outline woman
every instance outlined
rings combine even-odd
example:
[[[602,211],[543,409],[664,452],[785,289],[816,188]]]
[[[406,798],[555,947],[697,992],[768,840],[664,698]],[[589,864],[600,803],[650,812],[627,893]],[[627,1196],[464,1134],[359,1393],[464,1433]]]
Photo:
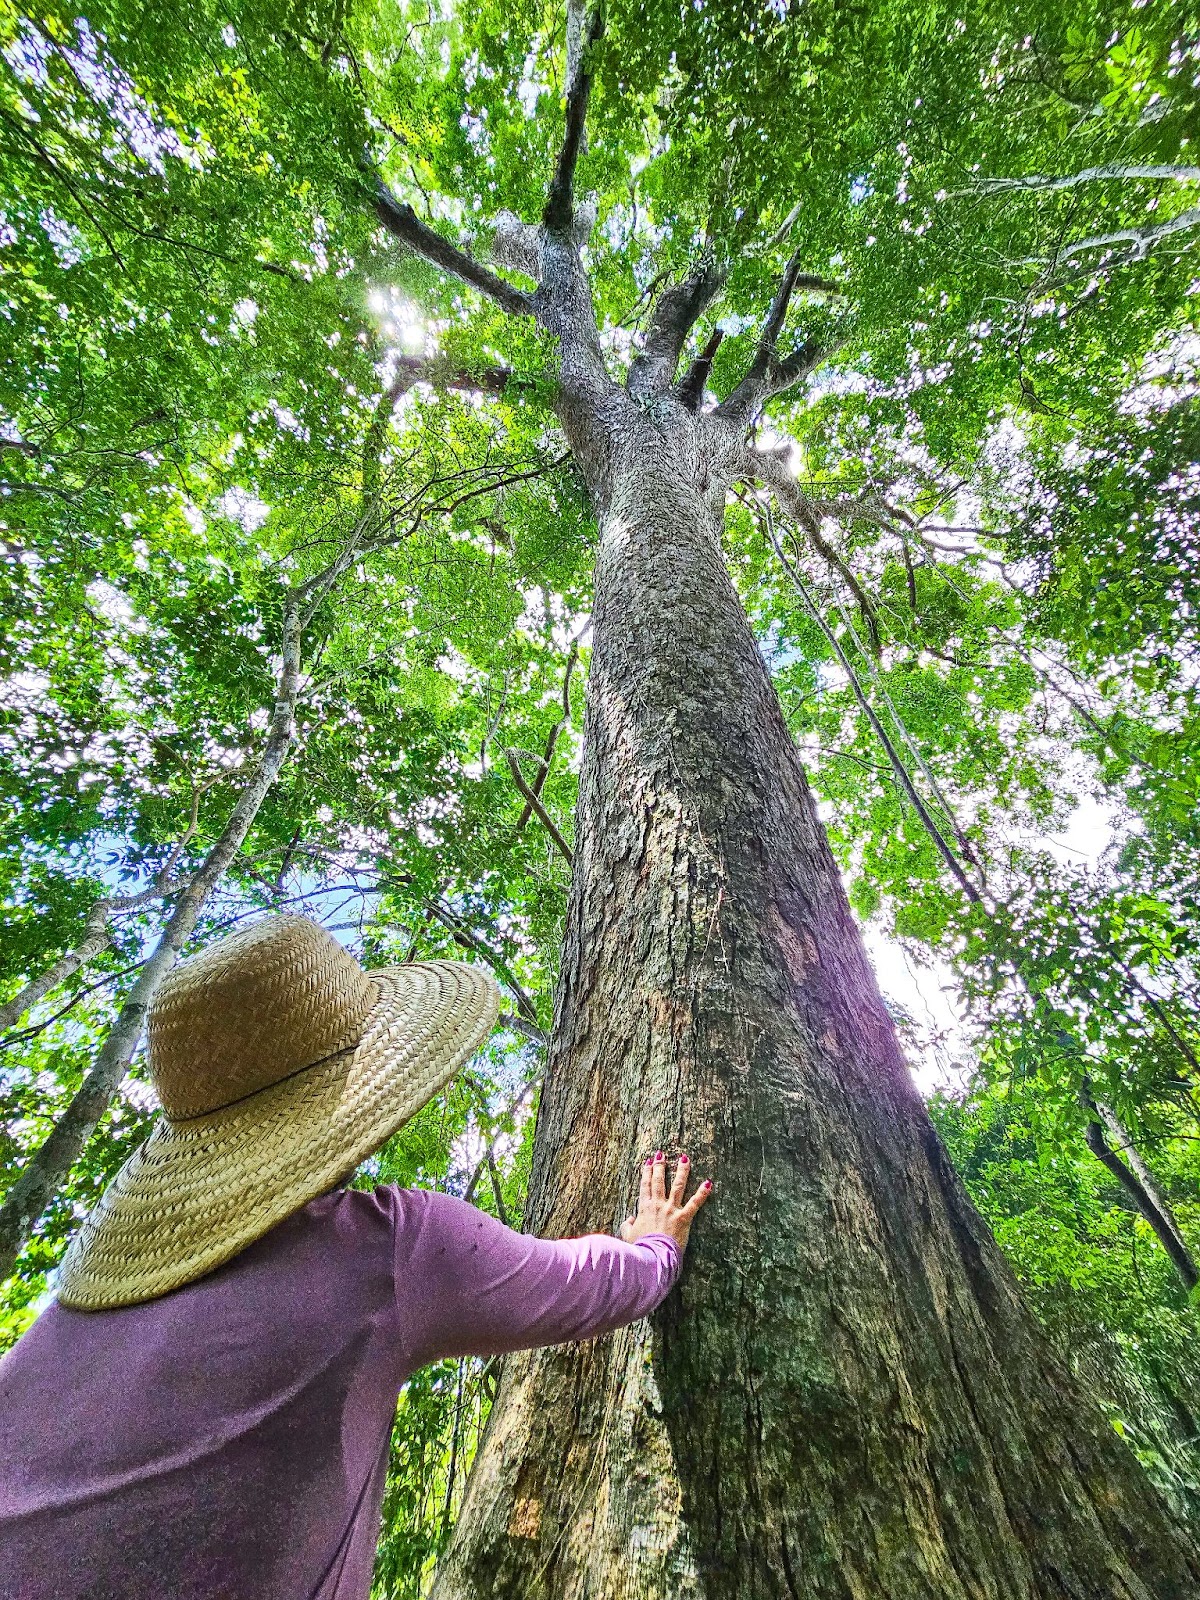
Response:
[[[650,1312],[673,1286],[692,1220],[712,1188],[704,1183],[685,1204],[688,1158],[681,1155],[668,1191],[662,1151],[644,1162],[638,1212],[611,1236],[545,1242],[516,1233],[451,1195],[390,1187],[360,1193],[337,1185],[437,1093],[486,1038],[497,1018],[496,986],[476,969],[452,962],[418,963],[366,973],[332,936],[303,917],[274,917],[212,945],[165,980],[148,1022],[148,1063],[164,1110],[147,1141],[115,1178],[67,1252],[55,1302],[0,1364],[0,1595],[14,1600],[367,1600],[397,1391],[416,1367],[443,1357],[490,1354],[600,1335]]]

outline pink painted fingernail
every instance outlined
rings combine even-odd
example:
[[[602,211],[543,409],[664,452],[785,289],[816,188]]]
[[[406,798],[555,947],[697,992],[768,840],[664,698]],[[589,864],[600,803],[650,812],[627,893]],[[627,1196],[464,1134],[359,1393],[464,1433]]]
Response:
[[[679,1160],[679,1164],[688,1164],[689,1158],[686,1153],[681,1153]]]
[[[703,1185],[704,1190],[712,1190],[713,1185],[711,1180],[706,1180]]]
[[[656,1162],[661,1162],[664,1158],[663,1152],[660,1150],[655,1153],[654,1158]]]
[[[644,1165],[650,1165],[652,1162],[652,1157],[648,1154],[644,1159]]]

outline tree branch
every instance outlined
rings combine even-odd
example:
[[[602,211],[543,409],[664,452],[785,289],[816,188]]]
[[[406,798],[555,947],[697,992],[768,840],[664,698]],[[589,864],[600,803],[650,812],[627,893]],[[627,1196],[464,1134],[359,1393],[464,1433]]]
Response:
[[[462,920],[436,900],[425,901],[426,908],[452,935],[458,944],[481,955],[512,994],[525,1017],[537,1027],[537,1012],[532,1000],[511,971],[507,963],[469,928]]]
[[[659,295],[652,313],[643,348],[632,364],[628,375],[627,388],[635,398],[643,398],[665,391],[673,382],[680,355],[692,327],[725,282],[726,272],[709,261],[700,266],[679,284],[670,286]]]
[[[550,771],[551,762],[558,738],[563,728],[570,720],[571,712],[569,691],[572,672],[578,656],[578,638],[572,642],[565,673],[562,692],[563,716],[553,727],[548,737],[544,755],[540,758],[541,764],[532,788],[534,796],[539,799]],[[533,805],[528,800],[517,822],[515,832],[520,833],[533,813]]]
[[[800,273],[798,252],[791,259],[780,280],[752,361],[743,378],[728,397],[717,409],[716,414],[736,422],[747,421],[773,396],[792,386],[833,353],[836,346],[824,348],[814,339],[807,339],[786,357],[780,357],[777,346],[784,327],[791,300],[797,289],[810,289],[825,293],[842,294],[840,287],[825,280]]]
[[[1137,260],[1144,258],[1151,248],[1160,241],[1177,233],[1190,231],[1200,226],[1200,208],[1192,208],[1150,228],[1140,229],[1123,229],[1075,241],[1060,254],[1059,261],[1064,264],[1085,251],[1106,248],[1115,244],[1127,243],[1132,246],[1128,259]]]
[[[396,362],[397,378],[403,377],[405,390],[420,381],[469,393],[481,392],[501,396],[505,393],[510,383],[519,384],[523,381],[509,368],[501,366],[486,366],[475,369],[451,367],[440,357],[436,355],[431,357],[400,356]]]
[[[125,1075],[143,1031],[148,1010],[160,986],[195,927],[203,907],[240,848],[295,739],[295,703],[299,689],[301,625],[298,600],[293,596],[288,605],[283,626],[282,661],[274,709],[264,751],[218,838],[196,874],[184,888],[156,946],[143,965],[94,1064],[50,1135],[28,1162],[0,1205],[0,1281],[8,1277],[29,1233],[81,1153]]]
[[[1200,182],[1200,168],[1178,164],[1114,164],[1083,169],[1073,174],[1058,176],[1036,176],[1009,178],[979,178],[971,190],[959,191],[960,194],[982,193],[986,194],[1017,190],[1048,191],[1061,190],[1092,182],[1111,180],[1164,180],[1180,182]]]
[[[505,208],[499,212],[495,219],[491,250],[492,258],[498,263],[537,281],[539,273],[537,228],[527,223]]]
[[[1085,1129],[1085,1140],[1090,1150],[1129,1194],[1139,1212],[1155,1234],[1189,1292],[1200,1283],[1200,1273],[1167,1208],[1155,1191],[1108,1145],[1102,1120],[1124,1132],[1114,1113],[1094,1101],[1086,1078],[1079,1098],[1088,1117]],[[1133,1145],[1126,1133],[1123,1141],[1130,1150]]]
[[[498,1025],[521,1034],[532,1043],[541,1048],[545,1048],[549,1041],[545,1032],[521,1015],[512,1013],[503,1013],[498,1018]]]
[[[820,506],[809,501],[800,486],[776,457],[751,451],[752,473],[770,485],[781,505],[801,527],[823,559],[837,571],[853,594],[876,657],[881,654],[881,641],[874,607],[852,570],[820,532],[819,522]]]
[[[514,781],[518,789],[546,829],[555,844],[569,865],[573,865],[574,856],[572,851],[543,805],[540,798],[526,782],[521,772],[517,752],[511,749],[505,752]]]
[[[396,199],[382,182],[377,180],[374,204],[377,215],[388,231],[430,262],[467,283],[514,315],[533,315],[533,305],[531,297],[484,266],[417,217],[411,206]]]
[[[982,897],[956,856],[916,788],[893,743],[866,695],[858,676],[838,637],[826,623],[802,579],[781,546],[768,517],[765,524],[769,542],[811,617],[816,623],[846,674],[853,693],[886,755],[898,782],[939,853],[966,896],[974,904],[982,904]]]
[[[597,0],[583,28],[577,67],[567,86],[565,131],[543,215],[544,226],[551,231],[562,232],[570,229],[574,214],[573,189],[575,167],[582,147],[592,80],[589,64],[589,54],[604,32],[603,0]]]
[[[702,351],[691,363],[686,374],[677,387],[677,397],[681,405],[689,411],[697,411],[701,405],[715,356],[724,338],[724,331],[717,327],[710,335]]]
[[[95,904],[89,913],[80,943],[29,981],[14,997],[0,1006],[0,1031],[7,1030],[44,996],[105,950],[112,942],[109,920],[112,909],[110,900],[102,899]]]
[[[80,943],[31,980],[11,999],[0,1006],[0,1031],[6,1030],[46,995],[111,945],[113,936],[108,925],[114,916],[175,892],[182,884],[170,882],[170,872],[182,847],[195,832],[195,815],[199,791],[193,795],[192,818],[183,840],[175,846],[167,865],[158,873],[151,887],[132,895],[100,899],[90,910]]]

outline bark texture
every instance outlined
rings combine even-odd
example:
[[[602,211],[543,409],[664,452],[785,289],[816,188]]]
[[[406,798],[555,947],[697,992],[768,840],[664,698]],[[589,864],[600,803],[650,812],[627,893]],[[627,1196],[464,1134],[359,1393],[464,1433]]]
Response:
[[[721,511],[735,449],[733,430],[662,395],[640,404],[599,380],[582,340],[565,352],[561,416],[603,514],[572,896],[552,1045],[537,1130],[528,1227],[558,1236],[614,1226],[629,1212],[642,1154],[684,1148],[717,1189],[696,1227],[680,1285],[653,1319],[602,1341],[509,1359],[453,1542],[438,1571],[435,1600],[802,1600],[1182,1600],[1200,1593],[1200,1567],[1122,1441],[1053,1359],[992,1239],[952,1172],[906,1070],[768,675],[721,557]],[[542,257],[543,295],[561,265]]]

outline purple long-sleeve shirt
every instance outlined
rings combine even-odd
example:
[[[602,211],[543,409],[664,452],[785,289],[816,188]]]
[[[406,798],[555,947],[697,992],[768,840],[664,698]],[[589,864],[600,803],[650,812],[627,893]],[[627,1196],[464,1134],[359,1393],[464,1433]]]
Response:
[[[514,1232],[464,1202],[440,1193],[384,1188],[371,1192],[339,1191],[311,1202],[221,1269],[158,1300],[119,1310],[86,1314],[52,1304],[0,1364],[0,1597],[17,1600],[366,1600],[370,1582],[391,1429],[399,1388],[415,1368],[441,1357],[497,1353],[601,1335],[651,1311],[667,1293],[679,1269],[678,1247],[662,1234],[629,1245],[606,1235],[548,1242]]]

